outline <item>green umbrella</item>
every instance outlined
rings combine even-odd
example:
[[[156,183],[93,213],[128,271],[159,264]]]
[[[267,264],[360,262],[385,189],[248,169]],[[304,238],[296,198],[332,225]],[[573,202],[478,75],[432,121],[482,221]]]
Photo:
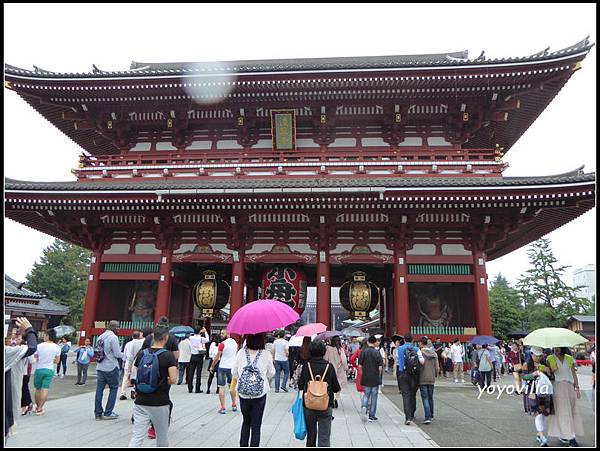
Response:
[[[537,346],[542,348],[571,347],[587,342],[588,340],[576,333],[568,329],[562,328],[541,328],[532,332],[525,337],[523,341],[524,345],[533,346]]]

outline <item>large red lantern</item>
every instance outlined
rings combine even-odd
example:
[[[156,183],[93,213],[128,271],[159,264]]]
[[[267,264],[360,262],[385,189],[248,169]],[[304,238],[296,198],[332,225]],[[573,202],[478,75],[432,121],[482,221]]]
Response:
[[[307,283],[305,275],[295,267],[278,265],[265,271],[262,278],[262,291],[264,299],[275,299],[285,303],[296,311],[301,316],[305,308],[307,295]]]

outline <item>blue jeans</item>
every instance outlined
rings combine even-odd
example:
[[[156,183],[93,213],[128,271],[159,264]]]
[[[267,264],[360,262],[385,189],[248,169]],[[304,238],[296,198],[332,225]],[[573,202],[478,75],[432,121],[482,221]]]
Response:
[[[434,385],[427,384],[425,385],[420,385],[420,391],[423,404],[424,412],[425,416],[425,420],[432,420],[433,416],[434,403],[433,398]]]
[[[371,398],[371,404],[369,412],[369,418],[375,417],[377,407],[377,403],[379,386],[371,387],[364,386],[364,394],[363,398],[362,407],[368,408],[369,402],[369,398]]]
[[[280,386],[280,376],[282,369],[284,373],[282,388],[285,388],[287,391],[287,385],[289,374],[289,360],[282,361],[274,360],[274,364],[276,372],[275,379],[275,390],[279,392]]]
[[[95,413],[96,417],[104,415],[109,416],[113,411],[116,402],[117,394],[119,387],[119,368],[115,367],[112,371],[103,371],[97,370],[97,384],[95,398]],[[102,402],[103,392],[106,385],[109,385],[109,394],[106,408],[103,413]]]

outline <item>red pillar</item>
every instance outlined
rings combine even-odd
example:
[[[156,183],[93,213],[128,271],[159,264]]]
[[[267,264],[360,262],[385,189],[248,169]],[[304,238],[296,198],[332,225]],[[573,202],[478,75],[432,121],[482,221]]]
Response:
[[[331,327],[331,300],[330,269],[328,259],[329,256],[327,251],[321,251],[319,254],[319,261],[317,265],[317,278],[316,282],[317,288],[316,311],[316,322],[326,325],[329,331]]]
[[[158,288],[155,313],[154,321],[157,322],[161,316],[169,316],[170,301],[172,282],[172,250],[169,248],[163,252],[160,268],[160,278],[158,282]]]
[[[186,294],[185,298],[187,302],[185,310],[185,318],[186,324],[192,326],[193,322],[194,306],[194,302],[192,298],[192,293],[190,288],[186,288]]]
[[[85,338],[91,338],[92,329],[94,328],[94,322],[96,319],[96,312],[100,294],[100,275],[102,264],[101,262],[102,250],[98,250],[93,252],[90,268],[90,273],[88,279],[88,284],[86,294],[86,298],[84,307],[79,345],[83,345]]]
[[[387,288],[382,291],[385,293],[385,332],[386,336],[391,337],[394,331],[393,324],[393,302],[392,289]]]
[[[244,297],[245,275],[244,253],[240,250],[238,253],[238,261],[234,261],[232,268],[231,294],[230,303],[230,319],[243,305]],[[240,337],[236,333],[231,336],[238,341],[238,346],[240,343]]]
[[[477,332],[478,335],[493,335],[489,302],[486,268],[485,263],[486,257],[484,251],[473,251],[474,261],[474,274],[475,278],[474,289],[474,297],[475,317]]]
[[[394,296],[394,313],[396,325],[396,333],[403,335],[410,332],[410,317],[409,298],[407,276],[406,251],[397,249],[395,253],[394,260],[393,286]]]

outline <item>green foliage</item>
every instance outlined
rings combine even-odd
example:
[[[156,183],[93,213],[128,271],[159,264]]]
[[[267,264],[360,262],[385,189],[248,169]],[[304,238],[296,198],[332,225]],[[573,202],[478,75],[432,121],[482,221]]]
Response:
[[[77,246],[56,239],[53,244],[45,249],[39,263],[34,264],[31,273],[26,276],[26,284],[27,288],[43,295],[52,300],[69,307],[69,313],[63,322],[79,328],[83,313],[91,253]]]
[[[564,327],[569,316],[585,313],[591,308],[591,302],[584,298],[578,297],[577,292],[583,286],[571,287],[564,283],[561,278],[568,266],[562,266],[556,267],[558,261],[554,256],[548,239],[541,239],[533,242],[527,253],[532,266],[518,282],[517,286],[526,311],[527,329],[532,330],[543,327]]]
[[[500,339],[507,340],[508,338],[507,334],[513,330],[522,328],[522,321],[524,317],[524,310],[521,303],[518,291],[510,287],[507,280],[500,274],[498,274],[489,291],[490,311],[494,336]]]

